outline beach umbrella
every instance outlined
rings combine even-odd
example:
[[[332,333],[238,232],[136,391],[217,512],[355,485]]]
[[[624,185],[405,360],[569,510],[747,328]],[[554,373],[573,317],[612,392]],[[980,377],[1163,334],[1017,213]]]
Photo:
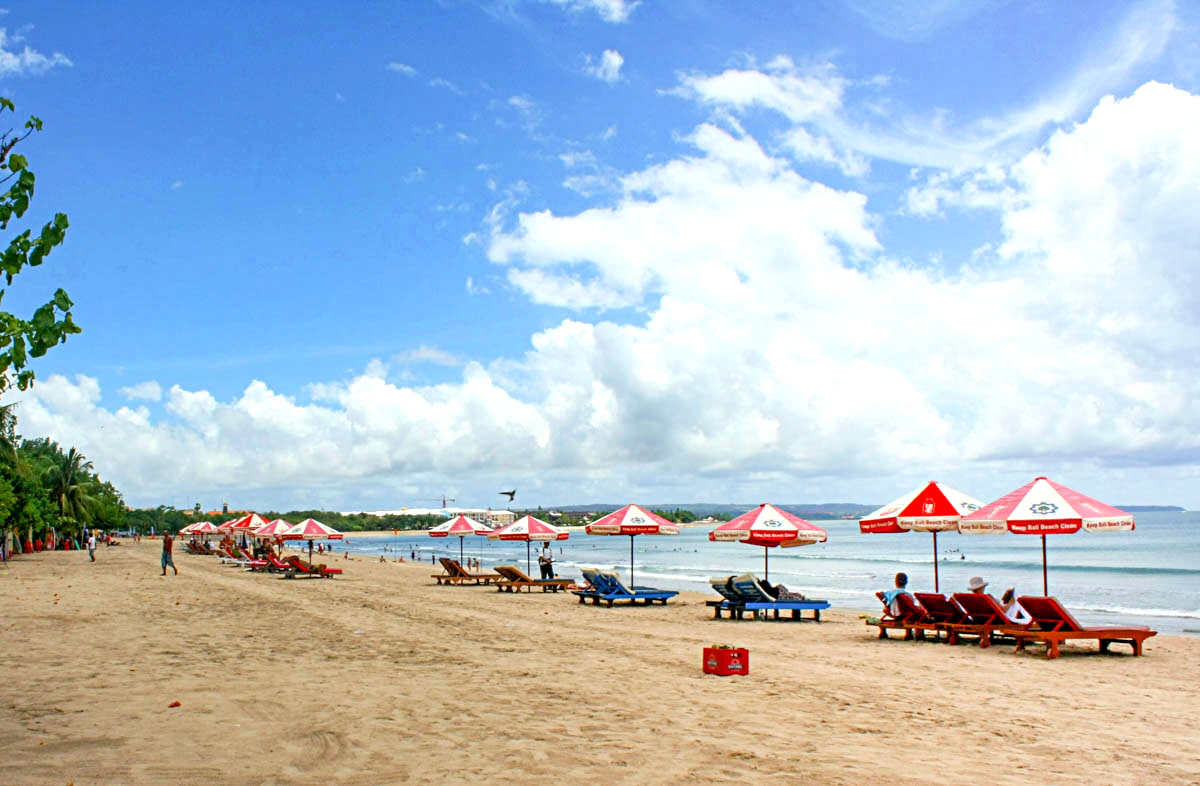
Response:
[[[487,536],[494,532],[493,529],[462,514],[443,524],[434,527],[429,530],[429,535],[433,537],[442,538],[453,536],[458,537],[460,542],[460,564],[463,558],[463,542],[466,536]]]
[[[1082,529],[1090,532],[1129,531],[1135,528],[1134,519],[1131,514],[1096,500],[1043,477],[1039,477],[1028,484],[1005,495],[961,519],[957,527],[963,534],[998,534],[1007,533],[1041,535],[1043,564],[1043,593],[1048,596],[1046,534],[1072,534]]]
[[[197,522],[192,524],[187,525],[178,531],[178,535],[182,536],[194,533],[194,528],[201,522]]]
[[[308,518],[296,524],[284,531],[280,537],[284,540],[308,540],[310,562],[311,564],[313,549],[313,539],[321,539],[338,540],[343,539],[343,534],[332,528],[312,518]]]
[[[628,535],[630,539],[630,586],[634,585],[634,537],[638,535],[677,535],[681,532],[678,524],[671,522],[660,516],[636,505],[630,504],[601,518],[585,527],[586,532],[591,535]]]
[[[788,547],[807,545],[826,541],[827,535],[825,530],[798,516],[780,508],[765,503],[709,531],[709,541],[739,541],[752,545],[764,546],[764,579],[769,579],[769,565],[768,560],[769,548],[777,546]]]
[[[535,540],[545,542],[568,539],[569,532],[549,524],[535,517],[527,515],[510,524],[493,531],[488,537],[504,541],[525,541],[527,545],[527,573],[531,573],[530,542]]]
[[[223,533],[229,533],[234,525],[238,523],[242,519],[238,518],[234,518],[227,521],[219,525],[218,526],[218,530]]]
[[[860,520],[860,530],[864,533],[892,533],[912,531],[931,532],[933,537],[933,553],[935,580],[935,592],[940,592],[938,564],[937,538],[940,531],[957,530],[960,518],[981,508],[983,503],[963,493],[933,481],[896,500],[883,506]]]
[[[251,536],[267,540],[281,536],[295,525],[280,518],[271,521],[252,531]]]

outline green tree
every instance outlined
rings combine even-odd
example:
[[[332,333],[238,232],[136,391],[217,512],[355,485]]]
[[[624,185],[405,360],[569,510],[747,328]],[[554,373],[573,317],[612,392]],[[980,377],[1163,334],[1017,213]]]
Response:
[[[73,447],[65,454],[61,454],[55,462],[47,469],[43,481],[50,495],[57,505],[60,518],[74,526],[85,523],[95,503],[91,493],[94,481],[90,473],[94,465]]]
[[[34,381],[34,372],[27,367],[28,359],[42,356],[52,347],[65,341],[70,334],[82,332],[73,321],[71,311],[73,303],[61,287],[48,302],[36,309],[28,320],[0,310],[0,393],[9,388],[14,381],[23,391]],[[0,136],[0,176],[0,187],[9,186],[0,196],[0,230],[7,230],[11,220],[24,217],[34,193],[35,178],[24,155],[14,152],[14,148],[42,127],[42,120],[31,115],[20,134],[6,131]],[[0,268],[9,287],[25,265],[38,266],[52,250],[63,242],[68,224],[67,216],[60,211],[35,236],[31,227],[13,237],[0,257]],[[6,111],[15,113],[15,106],[9,98],[0,97],[0,117]],[[0,288],[0,301],[8,290]]]

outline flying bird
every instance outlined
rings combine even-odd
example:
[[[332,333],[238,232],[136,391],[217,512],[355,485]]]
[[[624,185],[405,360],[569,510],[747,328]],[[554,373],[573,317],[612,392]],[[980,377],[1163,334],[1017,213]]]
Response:
[[[510,491],[502,491],[498,493],[501,495],[507,495],[511,503],[514,500],[516,491],[515,489]]]

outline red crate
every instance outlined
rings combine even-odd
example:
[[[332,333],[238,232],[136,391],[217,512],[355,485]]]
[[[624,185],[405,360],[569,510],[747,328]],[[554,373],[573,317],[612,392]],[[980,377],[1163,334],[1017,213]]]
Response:
[[[749,651],[744,648],[728,648],[728,649],[705,647],[703,651],[703,672],[707,674],[715,674],[720,676],[749,675]]]

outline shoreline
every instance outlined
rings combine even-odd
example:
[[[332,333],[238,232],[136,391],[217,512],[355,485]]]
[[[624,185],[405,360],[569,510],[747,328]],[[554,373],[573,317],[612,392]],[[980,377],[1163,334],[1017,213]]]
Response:
[[[7,611],[2,649],[12,665],[0,725],[10,747],[5,780],[15,783],[455,782],[509,772],[519,777],[658,783],[738,783],[786,780],[849,784],[882,777],[903,783],[957,783],[965,771],[986,772],[993,782],[1090,782],[1095,771],[1157,783],[1200,780],[1200,761],[1186,755],[1200,731],[1190,696],[1200,674],[1200,642],[1185,636],[1156,635],[1137,659],[1119,644],[1102,656],[1093,642],[1071,647],[1057,660],[999,645],[989,648],[875,639],[875,631],[845,612],[825,613],[821,623],[714,621],[701,593],[683,593],[665,606],[605,609],[554,593],[504,594],[487,587],[436,587],[429,564],[335,558],[344,573],[333,580],[288,580],[222,566],[214,558],[176,554],[179,575],[160,576],[157,540],[98,549],[95,564],[77,551],[21,556],[0,571],[0,601]],[[701,650],[716,641],[750,648],[750,675],[724,678],[701,674]],[[247,764],[232,751],[254,751]]]

